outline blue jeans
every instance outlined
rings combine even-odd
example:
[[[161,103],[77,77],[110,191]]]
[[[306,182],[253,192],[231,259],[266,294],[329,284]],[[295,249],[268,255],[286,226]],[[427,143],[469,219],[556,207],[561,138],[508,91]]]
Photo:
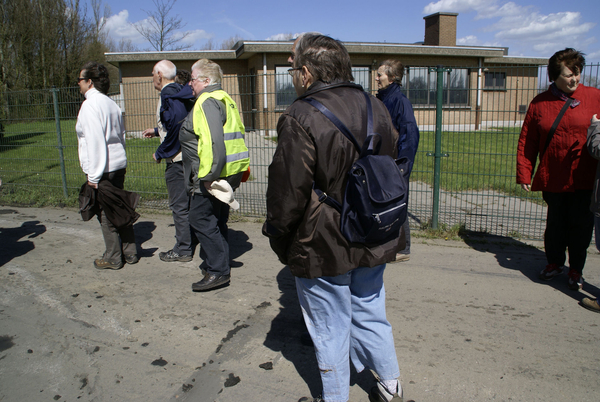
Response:
[[[333,277],[324,277],[312,279],[296,278],[297,291],[305,322],[314,344],[317,359],[323,385],[323,399],[327,402],[347,402],[349,397],[350,375],[350,358],[358,373],[367,368],[374,370],[382,380],[394,380],[400,376],[393,337],[392,328],[386,317],[385,306],[385,290],[383,282],[383,275],[385,268],[385,264],[371,268],[361,266],[345,274]]]

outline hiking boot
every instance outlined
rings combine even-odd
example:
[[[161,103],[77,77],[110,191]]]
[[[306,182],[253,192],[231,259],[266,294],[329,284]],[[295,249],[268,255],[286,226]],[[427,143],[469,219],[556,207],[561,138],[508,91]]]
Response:
[[[193,257],[190,255],[181,255],[174,251],[174,250],[170,250],[168,251],[159,253],[159,257],[162,261],[169,262],[188,262],[192,261]]]
[[[556,264],[548,264],[545,269],[541,271],[539,275],[539,279],[546,280],[550,280],[559,275],[563,273],[563,267],[560,267]]]
[[[596,299],[592,299],[585,297],[579,304],[583,307],[589,310],[593,311],[597,313],[600,313],[600,305],[599,305],[597,300]]]
[[[568,273],[569,280],[568,281],[568,288],[574,291],[578,291],[582,289],[583,285],[583,279],[581,273],[580,273],[573,269],[570,269]]]
[[[398,394],[398,387],[395,393],[391,394],[379,381],[376,386],[372,388],[369,394],[369,402],[389,402],[394,401],[399,402],[403,402],[402,390]]]
[[[94,261],[94,265],[96,269],[102,270],[107,269],[118,270],[122,268],[123,266],[123,262],[120,262],[117,264],[107,261],[102,258],[101,259],[97,259]]]
[[[315,398],[309,397],[303,397],[298,400],[298,402],[324,402],[324,401],[320,396]]]
[[[124,259],[127,264],[136,264],[138,261],[139,263],[139,257],[136,255],[124,255]]]

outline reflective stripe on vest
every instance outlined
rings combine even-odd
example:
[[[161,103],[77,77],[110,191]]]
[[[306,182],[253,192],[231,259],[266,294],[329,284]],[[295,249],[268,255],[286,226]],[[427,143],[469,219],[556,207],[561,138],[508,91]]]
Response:
[[[198,173],[198,177],[201,178],[209,174],[213,164],[212,141],[210,130],[202,105],[209,98],[213,98],[222,102],[226,110],[227,119],[223,127],[224,135],[224,141],[226,152],[226,161],[225,165],[220,173],[220,177],[227,177],[247,170],[249,166],[249,153],[244,141],[244,135],[245,129],[238,110],[237,106],[230,96],[224,90],[217,90],[215,91],[202,93],[196,102],[194,108],[193,122],[195,134],[199,136],[198,147],[198,153],[200,160],[200,164]]]

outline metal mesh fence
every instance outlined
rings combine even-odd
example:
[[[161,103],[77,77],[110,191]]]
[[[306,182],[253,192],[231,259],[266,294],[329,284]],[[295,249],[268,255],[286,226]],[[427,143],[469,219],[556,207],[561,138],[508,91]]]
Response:
[[[449,227],[460,225],[470,230],[511,237],[542,238],[545,224],[545,206],[539,193],[525,194],[515,182],[516,150],[521,125],[530,100],[548,86],[545,67],[497,65],[483,69],[454,66],[437,75],[431,68],[407,68],[402,89],[412,101],[421,136],[411,180],[409,214],[412,227],[428,226],[434,219]],[[83,99],[77,87],[60,89],[3,93],[0,100],[0,178],[2,182],[0,200],[10,193],[25,192],[31,201],[50,198],[76,197],[85,178],[79,166],[75,127],[78,111]],[[251,178],[235,192],[241,206],[240,214],[260,217],[266,214],[265,201],[269,166],[277,144],[276,127],[278,118],[295,96],[286,69],[281,68],[274,74],[224,77],[223,87],[239,105],[246,128],[246,141],[251,157]],[[127,163],[126,189],[140,193],[144,207],[167,209],[168,204],[163,165],[155,163],[152,156],[160,140],[142,138],[142,130],[156,126],[156,111],[159,95],[149,79],[123,83],[111,89],[111,96],[122,109],[127,132]],[[599,87],[599,65],[589,65],[581,75],[584,85]],[[365,88],[375,93],[374,73],[364,69],[354,72]],[[435,105],[440,86],[442,91],[442,106]],[[440,130],[439,143],[436,149],[436,130]],[[436,162],[439,167],[439,178],[435,174]]]

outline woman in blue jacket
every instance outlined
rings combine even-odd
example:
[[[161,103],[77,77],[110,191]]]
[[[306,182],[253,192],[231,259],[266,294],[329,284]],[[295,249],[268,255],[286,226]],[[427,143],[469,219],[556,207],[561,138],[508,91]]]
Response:
[[[390,114],[394,125],[399,134],[398,145],[398,158],[407,157],[410,162],[409,167],[409,174],[412,169],[419,142],[419,132],[414,115],[412,105],[408,98],[403,94],[400,87],[404,72],[404,65],[398,60],[390,60],[384,60],[378,69],[376,79],[378,86],[377,98],[381,100],[387,108]],[[410,231],[409,220],[407,219],[402,228],[405,234],[406,240],[406,248],[397,253],[395,261],[407,261],[410,257]]]

